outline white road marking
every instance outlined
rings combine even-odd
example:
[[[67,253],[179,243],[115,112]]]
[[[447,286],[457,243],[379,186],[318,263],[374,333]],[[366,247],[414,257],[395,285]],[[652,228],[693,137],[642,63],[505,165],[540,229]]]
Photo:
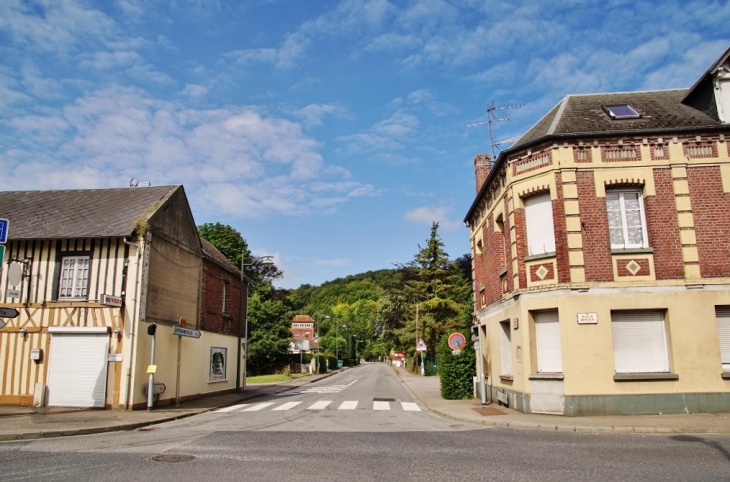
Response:
[[[250,404],[238,404],[240,405],[235,405],[219,409],[214,411],[215,412],[228,412],[244,407],[248,406]]]
[[[358,401],[344,401],[338,408],[338,410],[355,410],[358,404]]]
[[[253,411],[258,411],[263,409],[272,405],[274,405],[274,402],[266,402],[264,403],[260,403],[252,406],[243,410],[244,412]]]
[[[333,402],[331,401],[319,401],[307,408],[310,410],[320,410],[324,409]]]
[[[379,401],[375,401],[373,404],[373,410],[390,410],[390,406],[389,402]]]
[[[295,401],[291,402],[288,402],[278,407],[272,409],[272,410],[277,411],[281,411],[288,410],[302,403],[301,401]]]
[[[420,407],[415,403],[413,402],[401,402],[402,407],[404,411],[421,411]]]

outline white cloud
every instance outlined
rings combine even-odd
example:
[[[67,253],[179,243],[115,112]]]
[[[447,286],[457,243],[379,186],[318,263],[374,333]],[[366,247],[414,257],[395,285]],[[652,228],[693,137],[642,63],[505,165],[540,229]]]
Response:
[[[440,227],[449,230],[454,230],[458,229],[463,225],[458,221],[453,221],[448,218],[449,213],[452,211],[451,208],[440,206],[424,206],[404,213],[404,219],[411,222],[422,224],[430,225],[434,222],[438,222]]]
[[[346,112],[345,108],[338,104],[331,103],[327,104],[310,104],[293,112],[294,116],[301,118],[308,127],[312,127],[322,125],[324,118],[329,115],[343,116]]]
[[[197,98],[205,96],[208,92],[207,88],[203,86],[194,84],[186,84],[184,88],[181,93],[192,98]]]

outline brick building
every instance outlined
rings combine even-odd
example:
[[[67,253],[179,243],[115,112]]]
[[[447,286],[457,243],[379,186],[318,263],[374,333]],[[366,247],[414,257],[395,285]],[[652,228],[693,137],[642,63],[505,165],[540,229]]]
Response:
[[[730,127],[730,49],[689,89],[566,96],[511,147],[492,160],[481,154],[474,159],[478,193],[467,214],[473,260],[475,319],[487,340],[482,351],[490,396],[524,412],[572,415],[664,413],[722,411],[730,407],[730,157],[727,143]]]
[[[315,323],[313,319],[308,315],[295,315],[292,320],[291,325],[291,331],[293,336],[298,336],[303,338],[301,339],[310,339],[314,338],[314,327]]]
[[[221,252],[205,239],[200,238],[203,261],[203,283],[202,287],[203,299],[201,306],[201,328],[208,331],[231,335],[238,335],[240,326],[242,336],[245,328],[239,324],[239,309],[242,317],[246,307],[240,302],[246,303],[246,297],[241,301],[241,281],[240,270],[229,261]],[[247,287],[247,280],[244,279],[244,292]]]

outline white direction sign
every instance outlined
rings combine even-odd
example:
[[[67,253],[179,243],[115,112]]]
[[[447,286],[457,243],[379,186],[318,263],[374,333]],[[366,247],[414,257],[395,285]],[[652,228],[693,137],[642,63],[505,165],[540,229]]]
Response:
[[[186,328],[178,325],[173,326],[172,334],[178,336],[182,336],[196,338],[200,338],[201,334],[200,330]]]

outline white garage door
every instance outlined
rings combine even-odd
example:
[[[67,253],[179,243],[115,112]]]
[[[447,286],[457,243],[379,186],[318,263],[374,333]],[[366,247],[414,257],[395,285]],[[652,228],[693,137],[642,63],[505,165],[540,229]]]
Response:
[[[106,328],[82,328],[50,327],[51,341],[47,387],[47,402],[48,406],[94,407],[103,408],[105,405],[107,361],[109,338]]]

